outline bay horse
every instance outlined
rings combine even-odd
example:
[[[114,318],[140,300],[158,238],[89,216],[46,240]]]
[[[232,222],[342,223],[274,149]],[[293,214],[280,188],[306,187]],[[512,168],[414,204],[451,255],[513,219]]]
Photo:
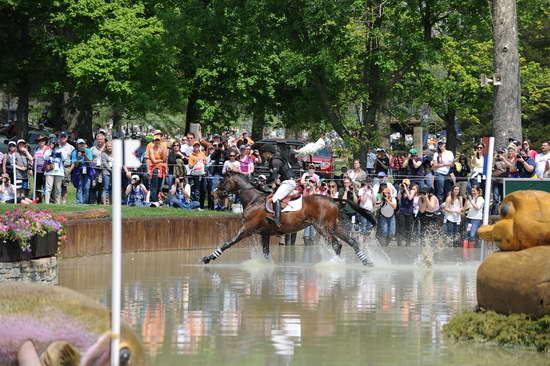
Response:
[[[342,245],[338,242],[338,238],[350,245],[362,263],[369,266],[373,265],[365,253],[361,250],[357,241],[350,236],[343,224],[346,219],[340,215],[340,203],[348,203],[357,212],[368,219],[375,226],[376,221],[370,212],[351,201],[339,199],[333,199],[327,196],[317,195],[310,195],[303,198],[301,210],[290,212],[282,212],[281,217],[281,225],[279,229],[268,217],[273,214],[266,211],[265,207],[267,194],[254,187],[247,177],[239,173],[227,172],[214,193],[215,198],[234,191],[239,197],[243,206],[243,215],[244,223],[236,235],[214,251],[209,255],[202,258],[204,265],[216,259],[226,250],[236,243],[254,234],[259,234],[261,237],[263,253],[266,259],[269,255],[270,236],[297,232],[311,225],[331,244],[336,255],[340,256]]]

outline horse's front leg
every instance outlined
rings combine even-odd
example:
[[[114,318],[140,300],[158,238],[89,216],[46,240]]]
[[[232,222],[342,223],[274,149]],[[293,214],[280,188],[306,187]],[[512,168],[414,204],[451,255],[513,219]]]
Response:
[[[218,258],[223,252],[224,251],[229,248],[236,243],[249,236],[251,234],[243,229],[245,228],[241,228],[239,231],[233,238],[226,242],[219,248],[215,250],[209,255],[202,258],[202,263],[207,264],[212,260],[214,260]]]
[[[270,236],[265,234],[262,234],[261,236],[263,253],[265,258],[268,259],[270,254],[270,250],[269,246],[270,242]]]

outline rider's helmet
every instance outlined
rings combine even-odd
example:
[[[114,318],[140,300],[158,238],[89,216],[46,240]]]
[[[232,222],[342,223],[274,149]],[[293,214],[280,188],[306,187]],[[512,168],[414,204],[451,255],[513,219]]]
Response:
[[[261,151],[264,152],[269,152],[273,154],[276,154],[277,151],[275,145],[273,144],[266,144],[262,146]]]

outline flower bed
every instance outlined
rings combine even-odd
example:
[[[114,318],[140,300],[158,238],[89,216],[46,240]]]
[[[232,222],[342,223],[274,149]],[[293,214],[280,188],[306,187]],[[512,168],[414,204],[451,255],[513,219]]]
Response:
[[[36,210],[25,208],[17,208],[13,210],[5,211],[0,220],[0,262],[9,262],[39,258],[56,255],[58,248],[58,240],[64,239],[64,226],[65,218],[57,215],[48,210]]]

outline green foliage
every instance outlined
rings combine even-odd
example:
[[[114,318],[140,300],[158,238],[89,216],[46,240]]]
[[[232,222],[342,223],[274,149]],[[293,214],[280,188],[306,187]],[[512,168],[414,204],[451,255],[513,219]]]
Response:
[[[470,340],[488,342],[494,342],[501,345],[518,345],[522,346],[533,347],[540,351],[550,351],[550,316],[546,316],[536,320],[531,319],[522,314],[501,315],[494,312],[475,312],[469,311],[453,317],[450,322],[444,326],[445,333],[452,338],[459,341],[466,341]]]

